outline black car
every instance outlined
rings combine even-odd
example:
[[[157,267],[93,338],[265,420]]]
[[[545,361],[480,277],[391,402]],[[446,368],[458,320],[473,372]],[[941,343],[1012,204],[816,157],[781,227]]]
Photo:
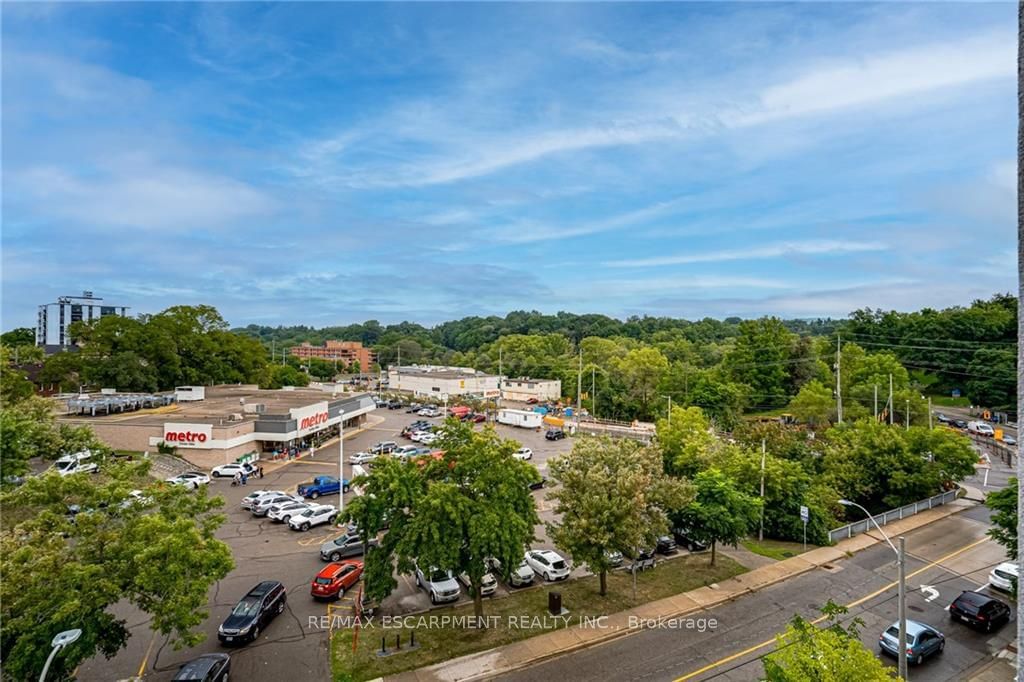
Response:
[[[181,667],[173,679],[173,682],[226,682],[229,676],[230,668],[230,658],[227,654],[215,653],[201,656],[186,663]]]
[[[407,406],[406,413],[408,414],[415,413],[422,409],[423,405],[418,403],[413,403]]]
[[[402,402],[397,400],[392,400],[387,403],[388,410],[393,410],[400,409],[404,406]]]
[[[546,478],[542,474],[539,478],[534,480],[529,483],[528,488],[531,490],[535,490],[542,489],[546,482]]]
[[[1009,621],[1011,613],[1010,607],[1002,601],[981,593],[970,591],[964,591],[949,607],[950,618],[954,620],[960,620],[970,625],[983,629],[987,632],[991,631],[1000,624]]]
[[[655,567],[656,563],[654,550],[645,548],[640,548],[637,552],[630,551],[626,553],[632,560],[628,568],[631,572],[640,571]]]
[[[559,440],[565,438],[565,433],[562,429],[558,428],[554,428],[548,430],[545,434],[545,439],[551,441]]]
[[[960,419],[952,419],[950,422],[953,426],[959,429],[967,429],[967,421]]]
[[[672,531],[676,543],[691,552],[707,551],[707,546],[694,538],[691,532],[687,528],[675,527]]]
[[[665,536],[661,536],[657,538],[656,543],[655,552],[664,555],[671,555],[677,553],[677,546],[672,536]]]
[[[218,629],[218,639],[224,644],[242,643],[256,640],[264,627],[275,617],[284,611],[286,603],[286,589],[280,581],[264,581],[255,586],[233,609],[231,613]]]
[[[383,399],[375,399],[375,406],[378,408],[386,408],[388,405],[388,401]]]

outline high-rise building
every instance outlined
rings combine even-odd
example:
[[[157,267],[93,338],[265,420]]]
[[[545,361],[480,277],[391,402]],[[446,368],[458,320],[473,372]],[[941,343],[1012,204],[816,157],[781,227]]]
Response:
[[[129,308],[125,306],[115,306],[104,303],[103,299],[95,297],[91,291],[84,291],[81,296],[61,296],[55,303],[39,305],[36,335],[36,345],[43,347],[48,351],[66,350],[71,344],[71,339],[67,332],[73,322],[90,322],[109,315],[126,316]]]

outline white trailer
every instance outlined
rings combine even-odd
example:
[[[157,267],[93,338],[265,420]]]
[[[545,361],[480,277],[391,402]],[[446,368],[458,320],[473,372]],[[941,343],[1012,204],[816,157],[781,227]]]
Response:
[[[525,428],[536,428],[541,426],[543,421],[543,415],[539,413],[525,410],[507,409],[502,409],[498,411],[497,419],[498,423]]]

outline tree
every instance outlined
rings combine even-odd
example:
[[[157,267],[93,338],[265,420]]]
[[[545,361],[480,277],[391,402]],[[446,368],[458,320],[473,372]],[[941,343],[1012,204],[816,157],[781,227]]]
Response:
[[[988,535],[1005,548],[1008,556],[1011,560],[1016,561],[1018,556],[1018,508],[1017,504],[1018,496],[1018,483],[1016,478],[1010,478],[1007,487],[990,493],[987,497],[985,503],[993,512],[991,519],[993,527],[988,530]]]
[[[308,386],[310,376],[290,365],[268,365],[265,369],[259,384],[260,389],[279,389],[285,386]]]
[[[208,589],[230,571],[233,565],[229,547],[213,537],[224,518],[213,511],[224,503],[220,498],[207,498],[204,487],[195,492],[157,482],[144,489],[141,500],[128,495],[148,471],[149,461],[106,463],[102,465],[103,476],[45,474],[28,478],[22,485],[0,495],[4,513],[0,535],[0,564],[4,578],[0,587],[0,643],[5,653],[5,675],[13,679],[35,678],[50,651],[53,634],[74,627],[84,631],[80,639],[55,659],[51,668],[54,679],[65,679],[80,662],[100,652],[109,658],[124,646],[130,634],[124,620],[116,617],[109,608],[125,599],[149,615],[153,630],[170,636],[176,647],[197,644],[204,636],[194,629],[207,617]],[[81,510],[76,514],[67,513],[71,503]],[[27,453],[20,453],[15,459],[25,460]]]
[[[709,468],[694,477],[695,499],[689,504],[679,509],[673,516],[678,524],[689,529],[697,539],[711,545],[711,565],[716,564],[716,544],[721,542],[734,546],[757,525],[762,501],[739,490],[734,482],[717,468]]]
[[[35,336],[35,331],[30,328],[16,328],[0,335],[0,344],[11,348],[23,346],[34,346],[36,341]]]
[[[646,347],[629,351],[618,363],[620,373],[631,396],[640,402],[642,416],[649,416],[649,403],[655,395],[655,389],[664,373],[668,370],[669,364],[665,357],[655,348]]]
[[[559,521],[547,524],[548,532],[555,544],[569,553],[577,563],[585,563],[599,578],[601,596],[606,594],[606,576],[610,567],[607,553],[653,545],[655,538],[668,529],[667,509],[679,508],[688,502],[691,496],[688,485],[663,473],[662,455],[656,447],[642,445],[631,440],[603,438],[580,438],[570,453],[549,461],[549,475],[560,485],[547,495],[554,502]]]
[[[763,318],[759,320],[750,320],[739,323],[739,333],[734,347],[725,358],[723,365],[733,381],[751,387],[750,396],[756,404],[768,406],[785,405],[787,394],[787,387],[793,385],[787,371],[793,346],[794,337],[778,318]]]
[[[797,615],[793,617],[785,632],[776,636],[776,650],[762,659],[767,682],[845,682],[849,680],[880,682],[899,679],[895,671],[887,667],[859,641],[859,629],[864,623],[858,618],[845,628],[839,622],[839,617],[847,613],[848,609],[829,600],[821,610],[829,624],[823,629]]]
[[[709,466],[714,452],[720,443],[713,433],[707,418],[699,407],[673,407],[670,419],[659,419],[656,423],[657,440],[664,458],[664,469],[668,474],[691,478]]]
[[[482,616],[483,609],[480,585],[488,556],[500,559],[503,566],[517,567],[527,544],[532,540],[534,527],[539,523],[529,485],[538,475],[534,467],[513,457],[519,443],[500,439],[492,427],[478,433],[469,425],[450,419],[437,446],[445,453],[439,458],[423,457],[407,462],[386,459],[368,475],[354,480],[364,493],[347,508],[348,517],[369,535],[369,529],[380,528],[386,517],[389,531],[381,537],[379,549],[367,555],[367,591],[373,598],[383,598],[393,589],[392,566],[402,573],[411,571],[415,563],[425,570],[430,567],[468,574],[476,616]]]
[[[17,402],[25,399],[34,394],[34,387],[23,372],[13,365],[13,357],[9,349],[4,346],[0,346],[0,402],[7,404]]]
[[[815,379],[804,384],[797,395],[790,401],[788,409],[799,419],[813,426],[826,425],[831,421],[835,413],[836,407],[832,390]]]
[[[56,385],[59,391],[77,391],[82,383],[82,355],[76,352],[62,351],[46,357],[43,362],[43,367],[38,376],[38,383],[44,387]]]

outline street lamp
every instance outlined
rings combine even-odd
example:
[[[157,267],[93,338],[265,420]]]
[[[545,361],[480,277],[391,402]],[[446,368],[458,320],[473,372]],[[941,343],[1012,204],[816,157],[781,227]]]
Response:
[[[40,677],[40,682],[44,682],[49,668],[57,653],[67,646],[78,640],[82,633],[82,629],[71,629],[73,630],[64,631],[55,636],[52,642],[53,648],[46,661]]]
[[[905,565],[905,538],[901,536],[898,538],[899,548],[894,545],[887,534],[880,527],[874,517],[861,505],[845,499],[839,499],[840,505],[856,507],[864,512],[882,535],[887,543],[897,556],[898,572],[898,612],[899,620],[898,655],[899,675],[902,680],[908,680],[908,661],[906,653],[907,644],[906,617],[906,588]]]
[[[344,411],[340,412],[339,431],[339,511],[338,518],[342,519],[344,510],[344,433],[344,422],[345,420]]]

